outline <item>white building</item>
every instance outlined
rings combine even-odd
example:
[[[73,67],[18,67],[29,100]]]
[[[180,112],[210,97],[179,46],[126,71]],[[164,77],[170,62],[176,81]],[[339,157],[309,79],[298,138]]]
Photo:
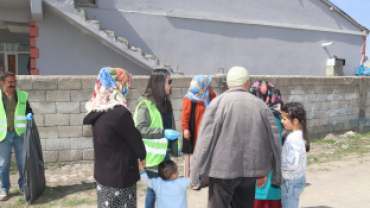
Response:
[[[97,74],[100,68],[106,66],[122,67],[134,74],[149,74],[153,68],[164,67],[178,69],[186,74],[216,74],[219,68],[228,69],[235,65],[242,65],[249,69],[251,74],[268,75],[309,75],[324,76],[326,60],[335,55],[346,60],[344,71],[345,75],[353,75],[364,57],[361,50],[369,30],[358,23],[328,0],[261,0],[257,1],[247,0],[215,0],[211,1],[199,0],[134,0],[60,0],[0,0],[0,70],[7,70],[22,74],[27,72],[28,56],[31,56],[29,66],[33,74],[50,75],[76,75]],[[332,42],[335,44],[323,48],[322,43]]]

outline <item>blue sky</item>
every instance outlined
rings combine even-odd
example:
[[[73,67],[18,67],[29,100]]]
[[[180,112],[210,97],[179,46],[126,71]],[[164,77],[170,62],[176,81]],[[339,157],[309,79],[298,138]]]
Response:
[[[331,0],[332,4],[333,3],[353,18],[358,22],[369,29],[370,29],[370,0]],[[368,36],[367,41],[366,51],[366,55],[370,58],[370,36]]]

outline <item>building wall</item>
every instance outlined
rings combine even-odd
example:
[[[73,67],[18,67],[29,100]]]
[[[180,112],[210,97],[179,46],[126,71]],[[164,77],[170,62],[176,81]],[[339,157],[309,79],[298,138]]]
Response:
[[[39,58],[37,59],[36,66],[39,71],[40,75],[94,75],[98,73],[100,69],[107,66],[123,68],[135,75],[147,75],[149,72],[128,60],[103,44],[88,36],[83,34],[83,30],[78,30],[66,21],[56,16],[45,7],[44,8],[45,13],[43,21],[35,22],[39,29],[39,35],[36,39],[36,45],[39,50]]]
[[[91,97],[96,76],[17,76],[18,82],[18,88],[29,93],[29,100],[34,112],[34,117],[37,123],[46,162],[85,160],[93,160],[93,154],[92,135],[90,126],[83,126],[82,122],[86,112],[84,106]],[[322,138],[329,133],[342,133],[347,131],[370,132],[370,78],[366,77],[318,77],[296,76],[251,76],[252,83],[258,80],[267,80],[271,82],[281,90],[284,102],[302,102],[305,106],[307,113],[309,138]],[[180,123],[182,107],[182,100],[188,89],[192,76],[174,76],[173,81],[173,86],[171,98],[176,122],[177,130],[181,131]],[[134,76],[131,89],[127,97],[129,108],[133,113],[136,106],[138,97],[144,92],[149,76]],[[218,95],[227,90],[222,87],[225,76],[219,78],[214,76],[211,84]]]
[[[308,75],[321,76],[325,75],[326,60],[334,55],[347,60],[344,70],[346,75],[353,75],[358,67],[361,60],[361,49],[363,42],[362,36],[325,32],[289,29],[248,24],[236,24],[170,17],[165,14],[194,15],[222,18],[227,21],[233,18],[248,20],[255,20],[273,23],[282,23],[302,26],[349,31],[359,31],[359,29],[320,1],[301,0],[292,2],[287,0],[267,1],[227,1],[223,0],[209,1],[171,1],[167,0],[145,1],[98,1],[98,9],[86,8],[89,19],[95,18],[100,21],[102,26],[114,31],[117,36],[125,37],[132,44],[141,48],[145,53],[153,54],[161,60],[169,63],[175,70],[179,65],[179,69],[187,74],[215,74],[218,68],[228,69],[235,65],[244,65],[254,74],[263,75]],[[334,40],[335,45],[328,47],[327,51],[322,48],[320,44]]]

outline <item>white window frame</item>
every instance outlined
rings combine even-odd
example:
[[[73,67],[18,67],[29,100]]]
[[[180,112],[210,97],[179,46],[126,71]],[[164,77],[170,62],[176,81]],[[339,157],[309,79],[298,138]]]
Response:
[[[4,54],[5,71],[6,73],[8,70],[8,60],[7,55],[16,55],[16,61],[15,59],[16,65],[16,75],[18,75],[18,55],[21,54],[29,54],[30,56],[30,50],[29,52],[25,51],[8,51],[6,50],[6,46],[8,43],[5,43],[4,44],[4,50],[2,51],[0,51],[0,54]],[[30,44],[28,43],[16,43],[19,44]],[[10,43],[8,44],[13,44],[15,43]]]

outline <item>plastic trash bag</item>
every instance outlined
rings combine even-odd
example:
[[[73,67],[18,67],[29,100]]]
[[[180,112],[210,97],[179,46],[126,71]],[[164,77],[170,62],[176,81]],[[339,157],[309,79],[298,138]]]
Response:
[[[26,127],[24,135],[23,156],[23,175],[24,177],[23,182],[23,186],[26,200],[29,205],[40,196],[44,192],[45,186],[45,172],[43,156],[43,152],[41,147],[39,135],[37,127],[33,118],[32,121],[28,120],[27,121]]]
[[[370,68],[366,68],[363,63],[358,70],[357,70],[355,74],[359,76],[364,76],[362,75],[370,76]]]

